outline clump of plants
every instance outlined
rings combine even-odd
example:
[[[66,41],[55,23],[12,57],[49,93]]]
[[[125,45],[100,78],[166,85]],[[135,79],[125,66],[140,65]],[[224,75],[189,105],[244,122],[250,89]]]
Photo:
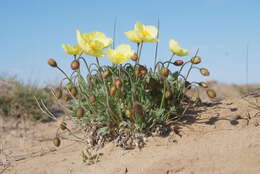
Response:
[[[207,89],[209,85],[205,82],[190,82],[189,77],[191,72],[195,70],[199,72],[204,76],[209,76],[209,71],[205,68],[197,67],[201,62],[201,57],[198,56],[198,50],[194,55],[189,58],[182,58],[188,56],[188,50],[181,47],[177,41],[173,40],[169,40],[169,47],[171,55],[170,60],[163,62],[157,61],[158,35],[158,28],[154,26],[147,26],[137,22],[132,30],[125,33],[128,40],[136,44],[136,50],[127,44],[122,44],[114,47],[113,40],[101,32],[82,33],[78,30],[76,31],[77,45],[73,46],[68,44],[63,45],[64,51],[68,54],[72,56],[71,66],[72,72],[68,74],[64,72],[57,62],[52,58],[47,61],[49,65],[64,74],[65,78],[61,81],[60,86],[53,90],[54,95],[63,105],[69,111],[70,119],[74,120],[82,129],[81,130],[90,135],[87,141],[91,147],[103,144],[108,141],[115,141],[116,145],[126,149],[137,147],[141,148],[144,144],[143,136],[155,135],[164,136],[170,131],[170,124],[179,123],[187,111],[196,107],[199,101],[197,94],[192,96],[186,94],[190,89],[199,87],[206,88],[207,95],[212,98],[216,97],[216,93],[211,89]],[[150,43],[156,43],[155,60],[154,68],[150,68],[142,64],[142,51],[145,45]],[[112,65],[101,65],[100,62],[105,55],[112,63]],[[62,122],[60,129],[65,130],[71,130],[67,127],[66,120]],[[55,145],[60,146],[60,141],[57,134],[55,141]],[[96,63],[89,63],[88,59],[96,59]],[[187,71],[183,72],[186,67]]]

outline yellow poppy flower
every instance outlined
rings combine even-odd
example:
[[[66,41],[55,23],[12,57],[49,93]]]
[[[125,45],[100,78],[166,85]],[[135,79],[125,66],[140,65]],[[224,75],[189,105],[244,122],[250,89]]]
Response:
[[[72,55],[78,55],[82,53],[82,50],[80,46],[79,45],[75,45],[75,46],[67,44],[63,44],[62,47],[67,54]]]
[[[133,57],[133,56],[135,52],[130,46],[125,44],[122,44],[120,45],[115,49],[108,48],[107,53],[108,58],[115,64],[122,64],[127,61],[132,57]]]
[[[171,52],[176,55],[179,56],[187,56],[188,54],[188,50],[186,49],[181,48],[178,42],[174,40],[170,40],[169,43],[169,47]]]
[[[127,32],[125,32],[125,34],[129,40],[136,43],[149,42],[158,42],[159,40],[157,38],[158,31],[156,27],[147,25],[147,26],[144,25],[140,22],[136,22],[134,30],[131,30]]]
[[[95,32],[85,33],[81,34],[79,30],[76,30],[78,44],[82,49],[85,54],[96,57],[103,57],[104,55],[103,49],[106,48],[112,44],[112,39],[107,37],[104,33],[100,32]]]

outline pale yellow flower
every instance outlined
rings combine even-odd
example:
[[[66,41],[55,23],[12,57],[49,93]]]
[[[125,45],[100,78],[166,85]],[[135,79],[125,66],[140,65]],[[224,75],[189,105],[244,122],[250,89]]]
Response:
[[[78,44],[82,49],[85,54],[96,57],[102,57],[104,56],[104,52],[103,49],[106,48],[112,44],[113,40],[105,35],[104,33],[100,32],[81,33],[80,32],[79,30],[76,30]]]
[[[133,56],[135,52],[130,46],[125,44],[122,44],[120,45],[115,49],[108,48],[107,53],[108,58],[115,64],[122,64],[127,61],[132,57],[133,57]]]
[[[176,55],[179,56],[187,56],[188,54],[188,50],[186,49],[181,48],[178,42],[174,40],[170,40],[169,43],[169,47],[171,52]]]
[[[75,45],[75,46],[67,44],[63,44],[62,47],[67,54],[72,55],[78,55],[82,53],[82,50],[80,46],[79,45]]]
[[[157,38],[158,31],[156,27],[147,25],[147,26],[144,25],[140,22],[136,22],[134,30],[131,30],[127,32],[125,32],[125,34],[129,40],[136,43],[149,42],[158,42],[159,40]]]

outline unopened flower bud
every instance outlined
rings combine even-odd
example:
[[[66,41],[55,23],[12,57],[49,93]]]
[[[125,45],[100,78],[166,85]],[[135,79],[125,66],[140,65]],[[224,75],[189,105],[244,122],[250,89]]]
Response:
[[[132,113],[142,115],[144,111],[143,110],[143,106],[141,104],[137,103],[136,102],[133,106],[132,111]]]
[[[114,83],[116,88],[118,89],[122,88],[122,81],[120,79],[116,79]]]
[[[54,94],[58,100],[59,99],[62,97],[62,90],[60,88],[56,88]]]
[[[72,99],[70,95],[68,95],[68,94],[64,96],[64,101],[67,102]]]
[[[132,115],[132,112],[130,110],[126,110],[125,113],[125,114],[129,119]]]
[[[78,93],[77,88],[76,87],[72,87],[70,90],[71,95],[74,97],[76,97]]]
[[[209,76],[210,73],[209,72],[206,68],[200,68],[200,73],[204,76]]]
[[[61,130],[66,130],[67,129],[67,125],[66,122],[62,122],[60,125]]]
[[[93,104],[96,100],[95,96],[93,95],[91,95],[88,97],[89,103]]]
[[[56,136],[53,140],[53,144],[57,147],[59,147],[61,143],[60,139],[57,137]]]
[[[199,85],[200,86],[204,88],[208,88],[208,84],[205,82],[200,82]]]
[[[85,112],[83,108],[81,107],[79,107],[76,111],[76,115],[78,119],[82,118]]]
[[[208,89],[207,92],[208,97],[211,98],[215,98],[216,96],[216,92],[214,90],[210,89]]]
[[[78,60],[73,60],[71,63],[71,68],[72,70],[76,70],[80,68],[80,64]]]
[[[183,60],[176,60],[174,63],[174,65],[179,66],[183,65],[184,61],[183,63]]]
[[[168,68],[164,67],[160,70],[160,74],[164,77],[167,78],[170,72],[170,70]]]
[[[140,65],[136,70],[135,72],[136,76],[140,77],[144,77],[148,72],[147,68],[144,66]]]
[[[164,96],[165,94],[165,99],[170,99],[172,96],[172,92],[169,90],[165,91],[165,92]]]
[[[190,60],[192,64],[197,64],[201,63],[201,58],[199,56],[195,56],[197,57],[194,57]]]
[[[110,88],[110,96],[115,96],[117,89],[117,88],[113,86],[113,87]]]
[[[137,61],[139,58],[137,54],[138,53],[134,53],[134,54],[131,58],[132,61]]]
[[[49,60],[48,58],[48,65],[55,68],[58,66],[56,61],[54,59],[50,58]]]
[[[108,71],[103,72],[102,76],[105,80],[106,79],[109,77],[110,74],[110,71],[106,70]]]

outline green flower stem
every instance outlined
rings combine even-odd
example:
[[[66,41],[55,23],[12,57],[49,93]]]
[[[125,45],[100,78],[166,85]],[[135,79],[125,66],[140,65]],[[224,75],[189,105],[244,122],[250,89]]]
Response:
[[[167,66],[168,69],[170,64],[171,63],[173,58],[175,54],[172,54],[172,55],[169,61],[167,62],[169,62]]]
[[[156,66],[158,53],[158,48],[159,42],[156,42],[155,54],[154,61],[154,75],[156,71],[155,72],[156,67],[155,69]],[[160,27],[160,21],[158,17],[157,28],[158,30],[157,39],[159,39]]]
[[[143,42],[141,42],[140,47],[138,58],[137,63],[139,64],[141,57],[142,50],[143,46]]]
[[[84,60],[83,61],[85,64],[88,72],[91,77],[92,77],[91,70],[90,72],[90,67],[89,67],[87,62],[84,58],[80,56],[78,59]]]
[[[122,119],[118,118],[118,117],[112,110],[110,106],[109,100],[108,87],[103,78],[102,79],[101,69],[102,69],[99,62],[98,58],[96,57],[97,64],[98,68],[99,75],[105,87],[106,99],[107,106],[110,112],[108,112],[110,116],[110,114],[111,114],[118,119],[117,122],[118,123],[120,123],[120,120]]]
[[[68,79],[72,84],[72,81],[64,71],[58,66],[56,68],[64,74],[67,80]]]
[[[166,79],[164,79],[164,83],[163,94],[160,106],[160,109],[162,109],[165,97],[166,85]]]

